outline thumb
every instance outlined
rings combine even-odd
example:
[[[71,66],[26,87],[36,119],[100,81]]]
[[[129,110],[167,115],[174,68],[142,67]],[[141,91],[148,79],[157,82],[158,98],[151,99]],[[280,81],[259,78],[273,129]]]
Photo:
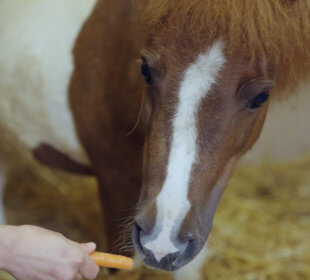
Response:
[[[93,242],[88,242],[90,243],[86,243],[80,244],[80,245],[83,251],[87,253],[88,254],[89,254],[95,251],[96,247],[96,244]]]

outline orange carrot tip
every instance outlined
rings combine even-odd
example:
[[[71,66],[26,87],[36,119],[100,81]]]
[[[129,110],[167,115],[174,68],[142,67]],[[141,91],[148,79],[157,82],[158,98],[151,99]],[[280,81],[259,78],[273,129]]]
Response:
[[[91,256],[91,257],[98,266],[102,266],[102,267],[119,269],[126,270],[131,270],[133,266],[133,259],[128,257],[99,252],[95,252],[89,255]]]

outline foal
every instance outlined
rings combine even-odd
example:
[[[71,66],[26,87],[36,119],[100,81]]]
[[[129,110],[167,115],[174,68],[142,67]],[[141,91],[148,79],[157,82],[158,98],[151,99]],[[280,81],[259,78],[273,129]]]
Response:
[[[199,279],[199,272],[205,257],[205,245],[211,229],[215,212],[224,189],[238,160],[254,144],[262,129],[270,100],[293,88],[310,73],[310,25],[309,2],[305,0],[132,0],[99,0],[94,7],[87,2],[83,16],[93,9],[83,26],[77,39],[73,36],[78,29],[74,24],[83,21],[71,8],[70,0],[66,16],[58,11],[52,26],[49,21],[44,22],[49,28],[43,29],[36,25],[29,29],[16,20],[16,32],[24,29],[38,32],[25,32],[20,36],[14,36],[5,28],[10,22],[1,16],[0,37],[3,46],[15,38],[19,42],[5,49],[8,54],[16,49],[28,55],[21,57],[29,63],[12,64],[20,52],[0,57],[8,58],[8,65],[4,65],[1,85],[1,121],[32,149],[40,161],[55,167],[55,158],[62,159],[62,167],[95,174],[98,180],[105,218],[105,228],[108,238],[108,250],[113,252],[120,231],[119,225],[128,215],[128,211],[137,205],[133,226],[129,230],[136,250],[144,263],[152,267],[175,272],[175,280]],[[20,7],[20,14],[32,19],[31,6],[24,1],[3,0],[0,5],[6,5],[11,12],[16,10],[14,5],[26,5],[27,9]],[[59,44],[51,45],[61,34],[68,45],[74,43],[74,70],[70,81],[71,69],[69,49]],[[86,151],[92,170],[72,162],[83,159],[81,147]],[[39,1],[42,13],[58,7],[52,0],[46,7]],[[41,33],[38,44],[29,45],[29,40]],[[61,25],[60,19],[68,18],[72,24]],[[31,47],[29,52],[22,42]],[[139,114],[143,120],[137,123]],[[136,63],[140,56],[140,67]],[[68,97],[66,92],[67,84],[69,88]]]
[[[279,96],[281,92],[294,88],[310,71],[309,39],[309,5],[307,1],[253,0],[249,1],[155,0],[133,0],[139,11],[138,16],[128,0],[121,4],[106,0],[105,4],[98,2],[93,14],[85,25],[76,44],[75,55],[76,70],[71,83],[71,102],[80,138],[91,160],[101,186],[103,204],[106,212],[112,210],[113,215],[106,218],[110,236],[115,236],[115,217],[124,217],[121,213],[138,200],[137,192],[142,187],[133,228],[133,239],[136,250],[144,263],[153,267],[175,272],[176,279],[198,279],[200,275],[193,276],[193,271],[199,271],[205,254],[203,249],[211,229],[216,208],[237,161],[256,142],[264,123],[270,99]],[[124,131],[130,131],[137,118],[141,96],[144,91],[143,114],[143,126],[140,122],[133,134],[126,136]],[[144,83],[138,79],[134,57],[141,57],[141,72],[145,79]],[[142,175],[140,170],[141,144],[144,140]],[[88,112],[88,108],[93,108],[87,120],[82,116]],[[101,145],[95,144],[98,139],[102,139]]]

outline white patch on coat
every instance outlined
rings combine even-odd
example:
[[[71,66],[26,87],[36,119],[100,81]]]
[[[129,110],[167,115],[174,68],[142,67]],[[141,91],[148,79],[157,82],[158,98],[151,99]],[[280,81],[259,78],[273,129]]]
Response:
[[[155,239],[145,244],[144,247],[152,251],[156,259],[159,261],[168,254],[177,252],[179,250],[171,239],[173,235],[176,235],[182,222],[190,208],[190,202],[188,199],[188,188],[190,180],[191,169],[196,159],[197,147],[196,143],[197,137],[197,127],[196,122],[198,109],[202,99],[206,97],[212,86],[216,83],[216,79],[225,62],[223,51],[223,42],[217,41],[204,53],[199,55],[197,59],[185,72],[183,80],[181,83],[179,93],[179,102],[173,122],[173,135],[167,170],[167,176],[162,189],[157,198],[157,215],[155,229],[154,231],[157,235]]]
[[[68,103],[68,95],[67,91],[73,69],[72,48],[82,25],[92,10],[96,0],[1,0],[0,5],[0,98],[0,119],[3,124],[18,136],[21,141],[32,149],[42,142],[48,143],[78,160],[83,159],[81,148],[76,135],[71,113]]]

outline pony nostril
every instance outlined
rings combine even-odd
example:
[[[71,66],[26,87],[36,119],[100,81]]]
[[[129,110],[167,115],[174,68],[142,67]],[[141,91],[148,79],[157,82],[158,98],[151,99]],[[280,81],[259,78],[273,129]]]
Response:
[[[133,228],[133,238],[135,243],[138,244],[140,245],[138,246],[141,246],[140,239],[141,231],[142,231],[140,226],[135,222],[134,221]]]
[[[180,255],[174,262],[173,265],[177,268],[182,266],[195,257],[203,246],[203,244],[196,239],[190,239],[185,242],[186,246],[185,248]]]
[[[147,234],[137,221],[133,223],[133,240],[135,244],[141,251],[145,251],[143,244],[144,244],[143,239],[147,237]]]
[[[137,232],[139,232],[139,234],[142,230],[140,226],[136,221],[134,224],[135,229],[136,227]]]
[[[136,222],[134,222],[133,226],[133,230],[134,236],[138,237],[142,236],[140,235],[143,234],[143,231],[139,224]]]
[[[134,227],[135,231],[139,234],[139,237],[143,237],[146,233],[146,231],[143,227],[139,222],[135,221],[134,223]]]

